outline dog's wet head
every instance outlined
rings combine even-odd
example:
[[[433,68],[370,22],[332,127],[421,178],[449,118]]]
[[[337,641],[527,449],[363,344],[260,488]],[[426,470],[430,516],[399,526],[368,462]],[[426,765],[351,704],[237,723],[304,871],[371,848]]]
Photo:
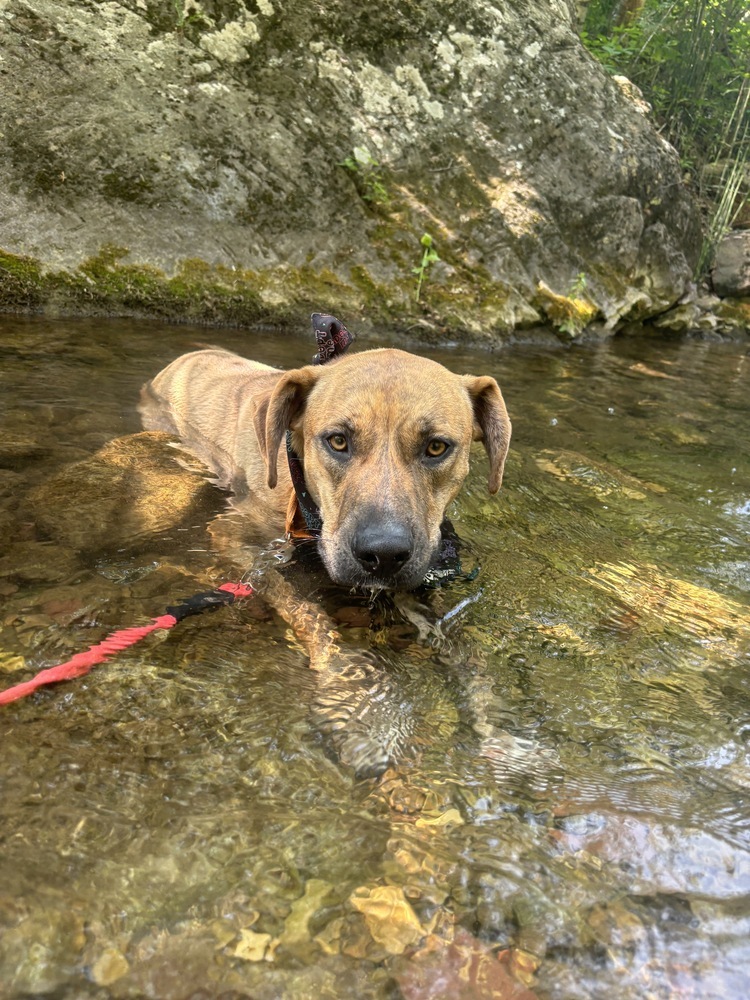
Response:
[[[303,461],[307,489],[321,510],[323,525],[319,546],[326,569],[335,583],[370,588],[412,589],[422,582],[439,549],[441,524],[448,504],[455,498],[468,471],[471,441],[482,440],[490,461],[489,489],[493,494],[499,489],[512,428],[497,383],[491,377],[457,376],[439,364],[391,348],[347,355],[324,366],[310,366],[285,373],[265,406],[259,407],[255,428],[268,468],[268,486],[276,486],[276,466],[287,429],[291,429],[294,448]]]

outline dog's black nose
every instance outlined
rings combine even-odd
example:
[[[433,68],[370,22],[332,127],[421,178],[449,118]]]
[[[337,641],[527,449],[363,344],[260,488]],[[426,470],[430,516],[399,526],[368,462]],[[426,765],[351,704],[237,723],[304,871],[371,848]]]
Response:
[[[362,568],[370,575],[384,579],[394,577],[404,566],[412,556],[413,542],[412,533],[407,526],[396,523],[377,523],[362,525],[355,533],[352,543],[352,553]]]

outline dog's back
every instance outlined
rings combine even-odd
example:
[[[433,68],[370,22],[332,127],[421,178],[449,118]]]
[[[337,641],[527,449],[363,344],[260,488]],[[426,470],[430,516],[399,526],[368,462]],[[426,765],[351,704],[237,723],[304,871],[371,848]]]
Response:
[[[191,352],[179,357],[142,388],[138,409],[145,429],[164,431],[179,437],[183,445],[200,459],[215,476],[215,484],[243,495],[265,481],[265,470],[253,429],[253,417],[260,399],[268,396],[276,382],[283,373],[279,370],[218,348]]]

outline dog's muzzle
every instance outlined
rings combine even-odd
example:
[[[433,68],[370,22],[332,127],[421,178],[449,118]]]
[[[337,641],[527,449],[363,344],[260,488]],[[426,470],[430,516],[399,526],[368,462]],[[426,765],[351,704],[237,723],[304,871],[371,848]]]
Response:
[[[436,546],[431,544],[428,537],[405,518],[377,509],[359,509],[342,524],[334,534],[326,536],[325,525],[319,544],[320,552],[329,574],[334,581],[345,586],[407,590],[418,587],[428,570],[436,553]]]

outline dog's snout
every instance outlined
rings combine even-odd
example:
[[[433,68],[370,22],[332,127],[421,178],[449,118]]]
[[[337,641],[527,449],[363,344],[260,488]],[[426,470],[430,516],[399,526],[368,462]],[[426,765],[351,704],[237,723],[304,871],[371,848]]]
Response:
[[[411,557],[414,543],[411,530],[406,525],[395,523],[372,523],[361,526],[355,533],[352,542],[352,553],[359,564],[370,575],[383,579],[392,578],[404,567]]]

